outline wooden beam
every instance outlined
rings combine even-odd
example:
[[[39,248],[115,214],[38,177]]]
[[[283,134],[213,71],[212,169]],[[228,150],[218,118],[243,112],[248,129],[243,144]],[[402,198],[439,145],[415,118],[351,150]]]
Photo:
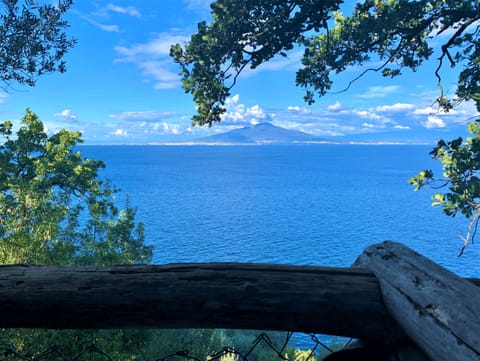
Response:
[[[354,337],[389,343],[404,337],[384,308],[377,280],[370,271],[349,269],[262,264],[214,263],[210,264],[177,264],[158,266],[135,265],[98,268],[42,267],[26,265],[0,266],[0,328],[106,328],[129,327],[187,328],[223,328],[300,331]]]
[[[398,324],[419,348],[432,360],[447,360],[451,361],[480,360],[480,288],[450,272],[444,268],[401,244],[393,242],[385,242],[367,248],[357,260],[354,265],[372,270],[379,280],[385,306]]]

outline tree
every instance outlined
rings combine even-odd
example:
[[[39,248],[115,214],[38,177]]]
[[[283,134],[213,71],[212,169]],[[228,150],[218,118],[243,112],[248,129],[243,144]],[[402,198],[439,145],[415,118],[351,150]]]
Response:
[[[8,89],[12,83],[16,83],[34,86],[38,77],[44,74],[58,71],[62,73],[66,70],[65,63],[62,59],[70,48],[74,46],[75,40],[69,39],[64,31],[68,24],[62,17],[72,4],[72,0],[60,0],[54,5],[38,5],[38,1],[30,0],[19,1],[15,0],[0,0],[0,78],[1,88]]]
[[[177,44],[171,47],[170,54],[181,69],[182,84],[185,91],[192,94],[198,112],[191,120],[194,125],[210,125],[221,120],[225,110],[225,102],[245,67],[255,68],[277,55],[284,56],[295,47],[304,47],[302,66],[296,73],[296,85],[305,88],[305,101],[312,105],[316,95],[321,97],[332,90],[333,82],[330,74],[340,73],[352,66],[363,66],[365,70],[342,90],[347,90],[361,77],[370,72],[378,72],[389,78],[400,76],[405,68],[416,70],[432,56],[437,55],[437,65],[431,74],[438,80],[439,95],[433,102],[437,102],[439,111],[447,112],[461,102],[472,101],[480,112],[480,1],[449,0],[367,0],[357,3],[352,14],[347,17],[339,11],[343,0],[245,0],[218,0],[211,4],[213,23],[200,22],[197,31],[184,46]],[[455,216],[458,212],[472,218],[463,244],[466,246],[480,219],[480,184],[477,173],[480,166],[480,118],[468,126],[473,136],[465,141],[461,138],[448,142],[441,140],[432,152],[433,158],[440,161],[444,169],[444,177],[438,180],[430,170],[423,170],[409,181],[418,189],[428,185],[439,184],[448,189],[434,196],[434,204],[442,206],[446,215]],[[446,97],[442,84],[442,72],[446,63],[456,70],[458,75],[455,96],[451,98]],[[442,45],[435,47],[431,40],[440,34],[447,34]]]
[[[27,109],[26,114],[20,121],[21,125],[15,136],[13,136],[13,125],[8,120],[0,124],[0,135],[5,140],[0,146],[0,236],[2,240],[0,247],[0,263],[31,263],[47,265],[90,264],[102,265],[124,263],[145,263],[150,261],[152,254],[152,247],[144,245],[143,224],[134,225],[135,209],[128,206],[120,213],[113,201],[113,196],[118,190],[111,187],[109,182],[99,179],[99,170],[105,167],[103,162],[85,158],[74,148],[82,141],[80,133],[63,130],[49,137],[45,132],[43,124],[34,113]]]
[[[105,167],[103,162],[83,157],[77,146],[82,142],[81,133],[62,130],[49,137],[44,130],[44,125],[34,113],[27,109],[25,116],[20,121],[20,126],[14,135],[12,121],[3,121],[0,125],[0,264],[23,263],[46,265],[104,265],[151,262],[152,247],[144,244],[143,223],[135,224],[135,209],[128,206],[119,212],[113,197],[119,190],[100,178],[99,171]],[[92,331],[75,331],[4,329],[0,334],[0,348],[14,350],[24,354],[38,355],[56,345],[61,344],[63,350],[73,355],[79,353],[87,345],[104,342],[109,344],[107,351],[121,355],[139,353],[139,349],[153,337],[148,331],[122,330],[114,332],[104,330]],[[41,359],[56,359],[55,353]]]

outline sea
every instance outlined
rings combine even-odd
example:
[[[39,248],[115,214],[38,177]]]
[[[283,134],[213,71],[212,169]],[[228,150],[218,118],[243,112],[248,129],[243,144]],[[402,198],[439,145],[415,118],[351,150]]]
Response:
[[[423,169],[431,169],[440,177],[441,165],[428,154],[433,146],[417,145],[308,144],[304,145],[214,146],[109,145],[81,146],[84,156],[105,161],[106,167],[100,175],[121,189],[116,201],[120,208],[125,207],[127,194],[129,204],[137,209],[137,221],[144,222],[146,242],[154,247],[154,264],[189,262],[251,262],[349,267],[367,246],[387,240],[401,242],[463,277],[480,277],[480,244],[470,244],[462,256],[458,257],[468,223],[461,214],[454,218],[443,215],[441,208],[432,206],[431,196],[439,190],[427,189],[415,192],[407,180]]]
[[[441,208],[433,207],[431,196],[439,190],[427,189],[415,192],[407,180],[423,169],[432,169],[438,176],[442,174],[439,162],[432,159],[429,153],[433,146],[409,145],[310,144],[306,145],[212,146],[163,146],[155,145],[82,146],[81,150],[85,156],[104,161],[107,166],[100,176],[122,189],[116,201],[121,209],[127,202],[137,208],[137,221],[144,222],[146,242],[154,247],[154,264],[189,262],[251,262],[342,267],[349,267],[367,246],[387,240],[401,242],[463,277],[480,278],[480,244],[470,244],[462,256],[458,257],[469,222],[460,215],[452,219],[443,214]],[[309,335],[295,334],[290,342],[300,349],[310,349],[316,346]],[[327,344],[349,340],[316,334],[315,339]]]

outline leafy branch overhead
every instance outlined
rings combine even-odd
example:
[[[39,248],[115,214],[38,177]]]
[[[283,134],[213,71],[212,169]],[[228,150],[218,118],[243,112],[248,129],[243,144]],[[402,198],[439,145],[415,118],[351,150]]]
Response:
[[[58,71],[62,73],[67,69],[63,59],[68,50],[74,46],[75,40],[67,37],[65,30],[69,24],[61,18],[71,5],[73,0],[60,0],[54,5],[37,5],[38,1],[28,0],[0,0],[0,88],[7,90],[14,82],[23,85],[34,86],[38,77],[44,74]]]
[[[181,68],[183,86],[186,92],[191,93],[198,108],[198,114],[194,116],[193,122],[201,125],[221,121],[221,116],[225,111],[223,105],[238,77],[247,66],[254,68],[278,55],[286,56],[286,51],[291,50],[301,39],[304,33],[326,27],[330,12],[338,9],[339,0],[319,1],[314,0],[298,1],[273,0],[265,1],[249,0],[245,1],[220,0],[211,4],[214,22],[208,25],[204,22],[198,24],[198,31],[183,48],[179,43],[171,47],[171,55]]]
[[[370,0],[357,4],[352,15],[346,16],[339,11],[343,1],[337,0],[249,0],[245,1],[219,0],[210,5],[214,21],[210,24],[204,22],[198,23],[198,30],[185,45],[175,44],[171,49],[171,55],[180,67],[184,91],[192,94],[197,108],[197,113],[192,119],[194,124],[202,125],[220,121],[225,110],[224,104],[242,71],[247,67],[255,68],[277,55],[286,56],[288,51],[298,47],[304,48],[302,64],[296,75],[296,85],[306,89],[305,101],[311,104],[315,99],[315,95],[322,96],[332,89],[332,80],[330,74],[342,72],[349,66],[367,64],[372,60],[381,60],[381,66],[366,69],[360,76],[369,71],[381,72],[382,76],[393,77],[400,75],[403,68],[416,69],[435,52],[428,41],[437,34],[449,34],[442,46],[438,60],[438,68],[434,70],[440,87],[439,104],[444,108],[449,109],[453,102],[473,99],[479,104],[480,51],[478,35],[479,30],[477,22],[480,18],[480,5],[478,1],[438,0],[434,1]],[[451,67],[460,66],[456,99],[450,100],[445,98],[441,84],[441,71],[446,61]],[[357,79],[353,79],[347,88]]]

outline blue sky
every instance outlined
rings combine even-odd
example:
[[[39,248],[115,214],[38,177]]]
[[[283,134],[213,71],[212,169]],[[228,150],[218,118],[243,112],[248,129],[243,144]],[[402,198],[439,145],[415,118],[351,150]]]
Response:
[[[209,0],[94,0],[76,0],[67,17],[70,24],[68,33],[79,42],[66,58],[68,69],[65,74],[51,74],[41,77],[34,88],[15,86],[7,92],[0,91],[0,120],[19,121],[27,107],[40,116],[49,132],[53,133],[62,128],[81,131],[87,144],[103,144],[156,143],[189,140],[267,121],[275,125],[302,131],[322,137],[340,137],[352,139],[370,139],[378,141],[433,142],[441,138],[449,139],[465,133],[465,124],[476,114],[473,104],[464,104],[448,114],[439,114],[432,106],[432,102],[439,93],[433,73],[436,65],[433,60],[414,73],[405,69],[404,76],[394,79],[386,79],[375,73],[370,73],[357,82],[346,92],[327,95],[310,107],[303,102],[303,91],[294,86],[295,71],[300,65],[300,52],[292,51],[287,58],[275,59],[255,70],[244,72],[228,103],[228,111],[223,122],[212,127],[192,127],[190,119],[194,112],[193,99],[181,89],[178,68],[168,56],[170,44],[187,41],[200,20],[209,20]],[[351,68],[334,78],[334,90],[341,90],[363,69]],[[455,91],[455,70],[445,66],[442,72],[445,89],[449,95]]]

